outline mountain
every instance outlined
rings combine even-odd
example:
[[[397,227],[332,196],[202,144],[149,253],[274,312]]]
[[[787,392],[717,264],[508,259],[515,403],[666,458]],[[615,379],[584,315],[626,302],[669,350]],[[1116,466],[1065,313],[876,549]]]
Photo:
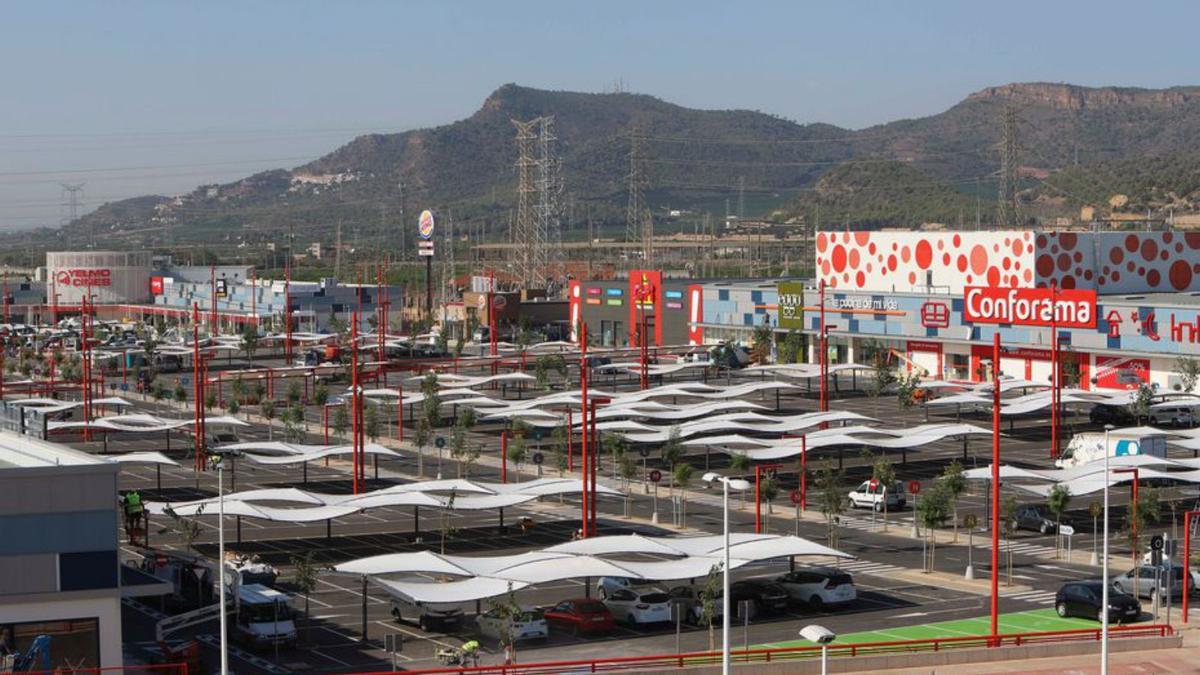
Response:
[[[806,199],[822,174],[848,161],[883,165],[875,170],[831,174],[824,190],[869,177],[880,191],[942,180],[939,197],[892,204],[878,198],[864,210],[885,222],[955,215],[962,204],[952,192],[976,189],[996,173],[1006,110],[1012,109],[1022,176],[1044,177],[1071,166],[1200,151],[1200,87],[1180,87],[1157,90],[1034,83],[992,87],[976,92],[942,113],[853,131],[826,124],[802,124],[752,110],[693,110],[649,96],[625,93],[597,94],[537,90],[508,83],[495,91],[471,117],[447,125],[399,133],[363,135],[308,165],[260,173],[232,183],[204,186],[179,197],[140,198],[107,204],[69,225],[66,233],[100,232],[115,241],[138,245],[270,239],[291,226],[300,235],[332,240],[335,223],[343,221],[367,237],[393,238],[401,209],[409,226],[422,208],[432,208],[468,227],[481,226],[493,236],[504,236],[516,201],[516,129],[512,121],[552,115],[568,211],[577,237],[585,217],[623,232],[631,150],[638,144],[648,201],[658,215],[664,208],[715,212],[743,196],[752,216],[794,199],[782,212],[807,210]],[[942,204],[930,214],[910,212],[932,206]],[[890,162],[900,162],[919,173],[902,170]]]
[[[1182,213],[1200,211],[1200,153],[1192,152],[1098,162],[1093,164],[1068,167],[1048,178],[1037,188],[1030,193],[1030,198],[1042,202],[1061,203],[1073,208],[1089,206],[1113,213],[1143,214],[1147,211],[1156,212],[1167,210]]]

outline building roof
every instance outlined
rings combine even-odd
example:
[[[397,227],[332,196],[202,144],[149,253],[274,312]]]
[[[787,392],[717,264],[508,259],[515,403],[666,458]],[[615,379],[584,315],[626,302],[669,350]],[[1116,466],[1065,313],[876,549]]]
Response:
[[[35,468],[64,466],[106,465],[111,463],[103,459],[64,445],[39,440],[5,431],[0,431],[0,470],[14,468]]]

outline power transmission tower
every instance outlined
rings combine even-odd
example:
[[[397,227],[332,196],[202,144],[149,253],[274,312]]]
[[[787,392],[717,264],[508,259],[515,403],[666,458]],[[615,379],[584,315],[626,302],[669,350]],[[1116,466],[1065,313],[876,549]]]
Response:
[[[518,158],[516,165],[518,171],[517,210],[513,231],[513,242],[515,246],[515,271],[525,288],[530,288],[536,278],[533,252],[535,236],[534,215],[531,203],[531,195],[535,190],[533,175],[538,163],[534,156],[533,144],[537,137],[533,130],[539,123],[539,117],[529,121],[511,120],[517,129]]]
[[[737,214],[739,222],[743,221],[745,218],[745,185],[744,176],[739,176],[738,181],[738,191]]]
[[[626,231],[626,243],[641,242],[643,262],[648,264],[652,256],[653,234],[653,220],[646,207],[644,191],[645,187],[645,169],[641,135],[636,127],[630,130],[630,170],[628,176],[628,195]]]
[[[342,254],[342,222],[339,218],[336,228],[335,255],[335,265],[334,276],[337,280],[341,278],[340,273]]]
[[[1002,137],[999,147],[1000,157],[1000,166],[998,186],[998,226],[1003,227],[1012,227],[1017,224],[1018,218],[1016,197],[1018,160],[1017,153],[1017,117],[1015,107],[1010,104],[1005,107],[1004,111]]]
[[[79,213],[83,188],[87,183],[67,184],[69,183],[59,183],[62,189],[61,194],[62,199],[63,215],[62,225],[65,225],[73,222],[79,217]],[[91,248],[95,246],[94,236],[94,232],[89,234]]]
[[[554,275],[551,271],[551,249],[561,250],[561,197],[562,186],[560,169],[561,163],[555,148],[554,115],[538,117],[539,131],[538,136],[539,154],[537,165],[537,185],[538,199],[536,210],[533,257],[533,267],[538,287],[544,287],[546,279]]]

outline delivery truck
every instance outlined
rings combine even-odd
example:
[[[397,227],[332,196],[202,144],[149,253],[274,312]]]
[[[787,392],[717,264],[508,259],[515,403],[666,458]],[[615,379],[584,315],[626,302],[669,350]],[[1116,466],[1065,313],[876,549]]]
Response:
[[[1109,457],[1144,455],[1166,458],[1166,435],[1128,429],[1108,432],[1106,445],[1106,434],[1102,432],[1086,432],[1075,435],[1056,461],[1056,466],[1066,469],[1104,459],[1106,452]]]

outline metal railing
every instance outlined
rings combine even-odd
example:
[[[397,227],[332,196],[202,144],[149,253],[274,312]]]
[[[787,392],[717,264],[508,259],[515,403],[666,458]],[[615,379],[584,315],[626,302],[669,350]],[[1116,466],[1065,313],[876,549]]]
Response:
[[[719,651],[690,653],[557,661],[471,667],[446,667],[403,671],[410,674],[431,675],[463,674],[468,675],[547,675],[565,673],[591,673],[720,665],[721,655]],[[912,640],[828,645],[831,658],[946,651],[953,649],[1023,646],[1039,644],[1074,642],[1100,642],[1101,629],[1101,627],[1056,631],[1003,634],[998,636],[965,636]],[[813,646],[735,650],[730,653],[733,663],[768,663],[799,659],[820,657],[821,647]],[[1109,629],[1109,639],[1163,637],[1174,635],[1174,630],[1168,625],[1153,624],[1140,626],[1114,626]]]

